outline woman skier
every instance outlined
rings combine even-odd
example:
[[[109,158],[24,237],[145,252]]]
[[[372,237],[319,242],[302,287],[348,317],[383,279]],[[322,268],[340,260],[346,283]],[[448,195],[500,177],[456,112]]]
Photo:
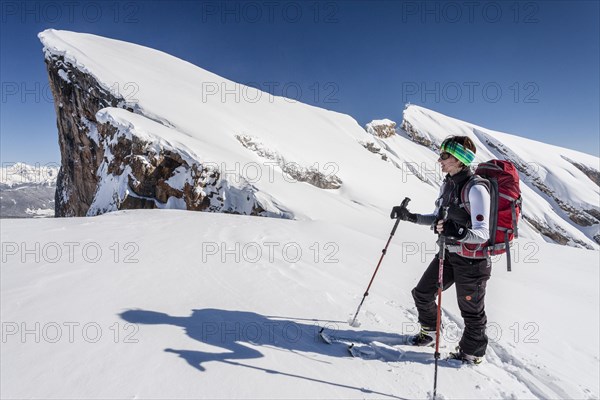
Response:
[[[483,244],[489,240],[490,196],[487,186],[475,183],[468,186],[468,199],[470,207],[464,207],[461,192],[466,184],[474,178],[470,166],[475,157],[476,147],[468,136],[452,136],[443,141],[438,161],[441,165],[442,171],[447,174],[441,187],[434,214],[411,214],[406,207],[397,206],[392,209],[391,217],[423,225],[433,226],[438,234],[444,236],[446,249],[443,266],[443,291],[455,284],[459,306],[464,323],[464,331],[456,351],[450,354],[449,358],[457,359],[470,364],[479,364],[484,356],[488,342],[485,330],[487,322],[484,302],[487,281],[490,277],[491,269],[490,257],[484,253],[466,255],[464,244]],[[419,346],[435,346],[437,312],[436,297],[438,287],[439,253],[428,266],[412,293],[418,312],[418,319],[421,326],[419,333],[411,338],[412,344]],[[446,219],[441,218],[443,208],[448,210]]]

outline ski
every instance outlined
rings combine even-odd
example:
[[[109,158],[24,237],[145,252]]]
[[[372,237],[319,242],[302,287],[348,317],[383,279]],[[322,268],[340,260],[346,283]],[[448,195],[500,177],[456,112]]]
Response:
[[[370,346],[365,344],[360,344],[352,343],[348,346],[348,350],[351,355],[356,358],[367,359],[375,359],[379,357],[377,351]]]
[[[403,358],[405,351],[398,347],[408,346],[414,348],[432,349],[432,344],[425,346],[419,346],[412,344],[404,338],[396,338],[392,341],[385,337],[377,337],[363,338],[357,337],[353,338],[347,337],[339,337],[327,332],[323,328],[319,331],[319,335],[323,342],[330,345],[335,344],[341,344],[346,346],[348,352],[352,357],[367,360],[383,360],[389,362],[397,361]],[[452,351],[443,356],[439,359],[448,365],[456,368],[478,366],[482,361],[481,357],[477,362],[470,362],[466,360],[457,359]]]
[[[326,328],[321,328],[321,331],[320,329],[319,334],[321,338],[324,342],[328,344],[332,344],[334,340],[334,338],[332,337],[323,330]]]
[[[376,340],[370,341],[363,341],[347,338],[339,338],[329,334],[322,329],[318,332],[324,343],[331,344],[339,343],[346,345],[348,351],[352,357],[370,360],[375,359],[382,359],[386,361],[398,361],[404,355],[404,351],[400,350],[393,346]]]
[[[351,342],[346,341],[335,338],[324,331],[323,327],[319,332],[319,334],[322,340],[326,343],[330,345],[336,343],[338,343],[345,344],[350,355],[354,357],[358,357],[359,355],[358,350],[354,348],[355,344]]]

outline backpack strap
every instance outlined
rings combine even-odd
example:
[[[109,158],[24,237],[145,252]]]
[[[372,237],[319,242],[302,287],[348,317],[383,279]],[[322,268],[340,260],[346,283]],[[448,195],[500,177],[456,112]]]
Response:
[[[520,195],[517,199],[508,195],[502,193],[498,193],[499,197],[501,197],[509,201],[511,206],[512,224],[514,228],[514,237],[518,239],[518,231],[517,218],[516,209],[518,206],[520,210],[521,209],[522,199]]]
[[[522,202],[522,198],[520,195],[517,199],[511,202],[512,221],[512,225],[514,228],[514,237],[518,239],[518,227],[517,220],[516,207],[518,207],[520,212],[521,212]]]
[[[509,241],[509,234],[507,234],[511,231],[510,229],[506,231],[504,236],[505,238],[505,245],[507,260],[507,270],[509,273],[512,269],[511,268],[511,257]],[[515,221],[514,219],[513,222]]]
[[[498,217],[497,209],[498,207],[498,185],[496,179],[486,179],[476,174],[475,173],[463,187],[461,191],[461,205],[469,214],[471,213],[470,202],[468,196],[470,189],[475,185],[479,184],[484,186],[490,194],[490,210],[489,233],[488,245],[493,247],[496,241],[496,233],[498,225],[497,221]]]
[[[475,174],[470,177],[466,183],[462,187],[460,196],[461,202],[459,205],[460,207],[465,209],[470,215],[471,212],[470,203],[468,195],[470,190],[474,185],[479,184],[483,185],[490,193],[490,181],[480,176]]]
[[[498,227],[498,201],[499,195],[498,184],[496,179],[489,179],[490,203],[490,226],[489,224],[490,236],[489,243],[493,246],[496,242],[496,235]],[[508,252],[508,245],[507,250]]]

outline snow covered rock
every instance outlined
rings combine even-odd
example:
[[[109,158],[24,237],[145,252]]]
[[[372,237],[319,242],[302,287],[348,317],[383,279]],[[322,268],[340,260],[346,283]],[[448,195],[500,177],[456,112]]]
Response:
[[[118,92],[111,91],[82,65],[67,51],[60,51],[53,45],[58,42],[52,30],[39,34],[42,41],[48,46],[44,48],[50,86],[54,97],[61,154],[61,168],[58,174],[56,196],[56,217],[96,215],[122,209],[167,208],[236,213],[251,215],[290,217],[290,214],[275,207],[265,210],[256,195],[257,190],[240,176],[236,177],[239,182],[233,182],[223,179],[217,163],[202,163],[202,159],[180,143],[173,145],[157,136],[147,132],[147,125],[159,130],[169,123],[144,116],[144,112],[134,103],[129,102]],[[140,123],[135,125],[132,120]]]
[[[306,182],[316,187],[324,189],[337,189],[341,187],[342,183],[341,179],[336,174],[326,174],[313,167],[302,166],[297,163],[288,161],[278,153],[267,148],[261,143],[259,139],[246,135],[235,135],[239,142],[246,148],[256,153],[258,156],[268,160],[273,160],[282,171],[291,178],[299,182]]]
[[[396,133],[396,123],[388,119],[384,119],[382,120],[374,120],[367,124],[366,124],[365,128],[367,132],[373,135],[382,138],[388,138],[394,136]]]
[[[177,146],[169,146],[166,142],[156,147],[157,138],[145,137],[135,131],[135,127],[124,120],[112,117],[110,112],[122,116],[121,112],[132,113],[134,108],[127,106],[124,98],[117,97],[108,91],[92,76],[82,71],[60,55],[47,53],[46,59],[51,87],[55,100],[58,125],[62,164],[58,179],[56,211],[57,216],[75,216],[96,215],[120,209],[175,208],[202,211],[219,211],[258,215],[270,215],[258,203],[251,189],[237,189],[247,197],[245,204],[226,204],[227,187],[221,182],[219,169],[204,168],[198,159],[186,157]]]

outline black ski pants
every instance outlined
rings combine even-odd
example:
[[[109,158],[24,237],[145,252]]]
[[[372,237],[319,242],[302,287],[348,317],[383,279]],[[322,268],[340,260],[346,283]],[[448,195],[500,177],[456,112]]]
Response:
[[[465,353],[479,357],[484,356],[488,341],[485,331],[487,320],[484,302],[487,281],[491,274],[491,261],[487,259],[468,259],[453,253],[446,252],[443,269],[443,291],[455,284],[459,306],[465,327],[459,345]],[[421,326],[431,329],[436,329],[437,307],[436,303],[439,266],[439,258],[437,254],[424,273],[416,287],[411,291],[418,311],[418,318]]]

